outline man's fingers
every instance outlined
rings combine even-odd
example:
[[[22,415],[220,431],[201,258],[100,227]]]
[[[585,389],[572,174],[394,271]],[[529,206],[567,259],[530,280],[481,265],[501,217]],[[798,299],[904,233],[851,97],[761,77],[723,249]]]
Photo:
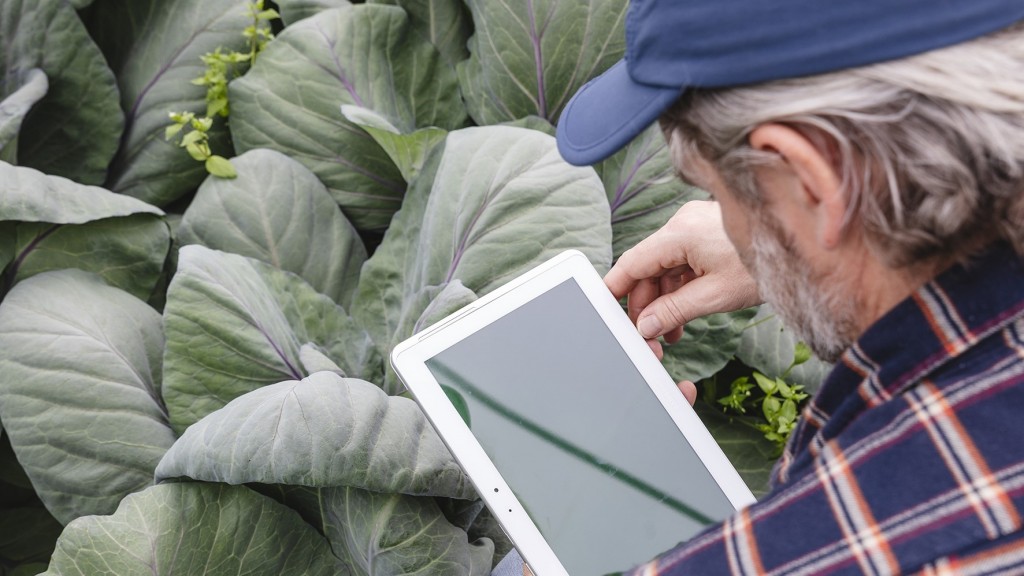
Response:
[[[657,340],[646,340],[648,345],[654,353],[658,360],[661,361],[663,358],[664,352],[661,343]]]
[[[695,386],[693,382],[689,381],[682,381],[677,384],[677,386],[689,403],[692,405],[695,403],[697,391]]]
[[[713,313],[739,309],[732,305],[729,287],[723,285],[721,278],[702,276],[687,283],[674,292],[662,295],[650,303],[639,315],[636,324],[641,335],[648,339],[666,335],[676,329],[682,327],[691,320]]]
[[[627,313],[631,321],[635,324],[641,312],[645,309],[655,300],[661,295],[657,282],[646,280],[637,283],[628,296],[627,303]]]
[[[660,278],[667,271],[687,264],[678,235],[671,233],[664,227],[622,254],[612,268],[604,278],[606,284],[616,298],[621,298],[632,291],[640,281]]]

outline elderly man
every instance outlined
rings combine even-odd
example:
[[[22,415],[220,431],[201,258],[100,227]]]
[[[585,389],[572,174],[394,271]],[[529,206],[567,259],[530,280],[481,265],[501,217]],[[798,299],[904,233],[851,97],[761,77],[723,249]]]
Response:
[[[687,204],[665,227],[622,256],[605,279],[615,296],[629,296],[629,313],[658,354],[660,337],[673,342],[685,321],[704,314],[769,301],[794,331],[835,368],[805,410],[773,477],[773,490],[761,501],[637,570],[637,574],[1024,573],[1024,196],[1024,0],[635,0],[628,13],[626,59],[580,90],[558,123],[559,148],[569,162],[588,165],[616,152],[652,121],[659,118],[681,177],[710,191],[715,202]],[[692,400],[693,384],[680,384]]]

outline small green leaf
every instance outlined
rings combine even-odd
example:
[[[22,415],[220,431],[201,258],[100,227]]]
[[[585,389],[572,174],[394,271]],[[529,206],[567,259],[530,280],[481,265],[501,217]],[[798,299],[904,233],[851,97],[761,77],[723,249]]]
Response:
[[[170,140],[180,132],[183,128],[183,124],[178,124],[176,123],[169,126],[165,129],[165,140]]]
[[[204,162],[210,155],[205,151],[197,144],[192,143],[190,144],[184,145],[190,156],[197,161]],[[196,132],[191,133],[195,134]]]
[[[803,342],[797,342],[795,346],[795,351],[793,363],[793,367],[806,363],[812,356],[812,352],[808,345]]]
[[[212,125],[213,120],[209,117],[203,117],[205,118],[194,119],[191,124],[194,129],[198,131],[203,133],[208,132]]]
[[[190,145],[195,144],[199,142],[204,139],[205,135],[204,133],[198,130],[193,129],[193,130],[186,133],[181,142],[181,147],[187,147]]]
[[[797,415],[797,404],[792,400],[785,400],[782,405],[779,415],[779,420],[783,422],[790,423],[795,422]]]
[[[224,178],[233,179],[237,177],[237,172],[229,160],[217,155],[212,155],[206,159],[206,168],[209,173],[220,178]]]
[[[776,419],[781,409],[781,402],[777,397],[771,396],[766,396],[763,402],[763,411],[767,420],[770,422]]]
[[[768,377],[756,371],[753,374],[754,378],[758,385],[765,394],[773,394],[776,390],[777,384],[775,380]]]

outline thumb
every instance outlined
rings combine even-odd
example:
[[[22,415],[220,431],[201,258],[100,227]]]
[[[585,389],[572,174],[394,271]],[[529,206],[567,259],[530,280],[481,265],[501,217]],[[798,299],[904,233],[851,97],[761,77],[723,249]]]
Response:
[[[742,307],[731,302],[734,298],[733,291],[715,278],[701,276],[685,284],[673,292],[663,295],[654,300],[640,312],[637,318],[637,329],[645,339],[653,339],[683,326],[694,319],[714,313],[738,309]]]

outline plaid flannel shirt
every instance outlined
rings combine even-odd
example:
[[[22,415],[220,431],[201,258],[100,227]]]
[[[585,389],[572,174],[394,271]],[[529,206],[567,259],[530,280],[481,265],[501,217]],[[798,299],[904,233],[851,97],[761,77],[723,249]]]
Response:
[[[997,245],[966,267],[956,266],[921,288],[874,324],[843,356],[807,407],[773,475],[771,492],[764,499],[632,573],[636,575],[781,574],[1024,574],[1024,312],[1024,264],[1007,246]]]

